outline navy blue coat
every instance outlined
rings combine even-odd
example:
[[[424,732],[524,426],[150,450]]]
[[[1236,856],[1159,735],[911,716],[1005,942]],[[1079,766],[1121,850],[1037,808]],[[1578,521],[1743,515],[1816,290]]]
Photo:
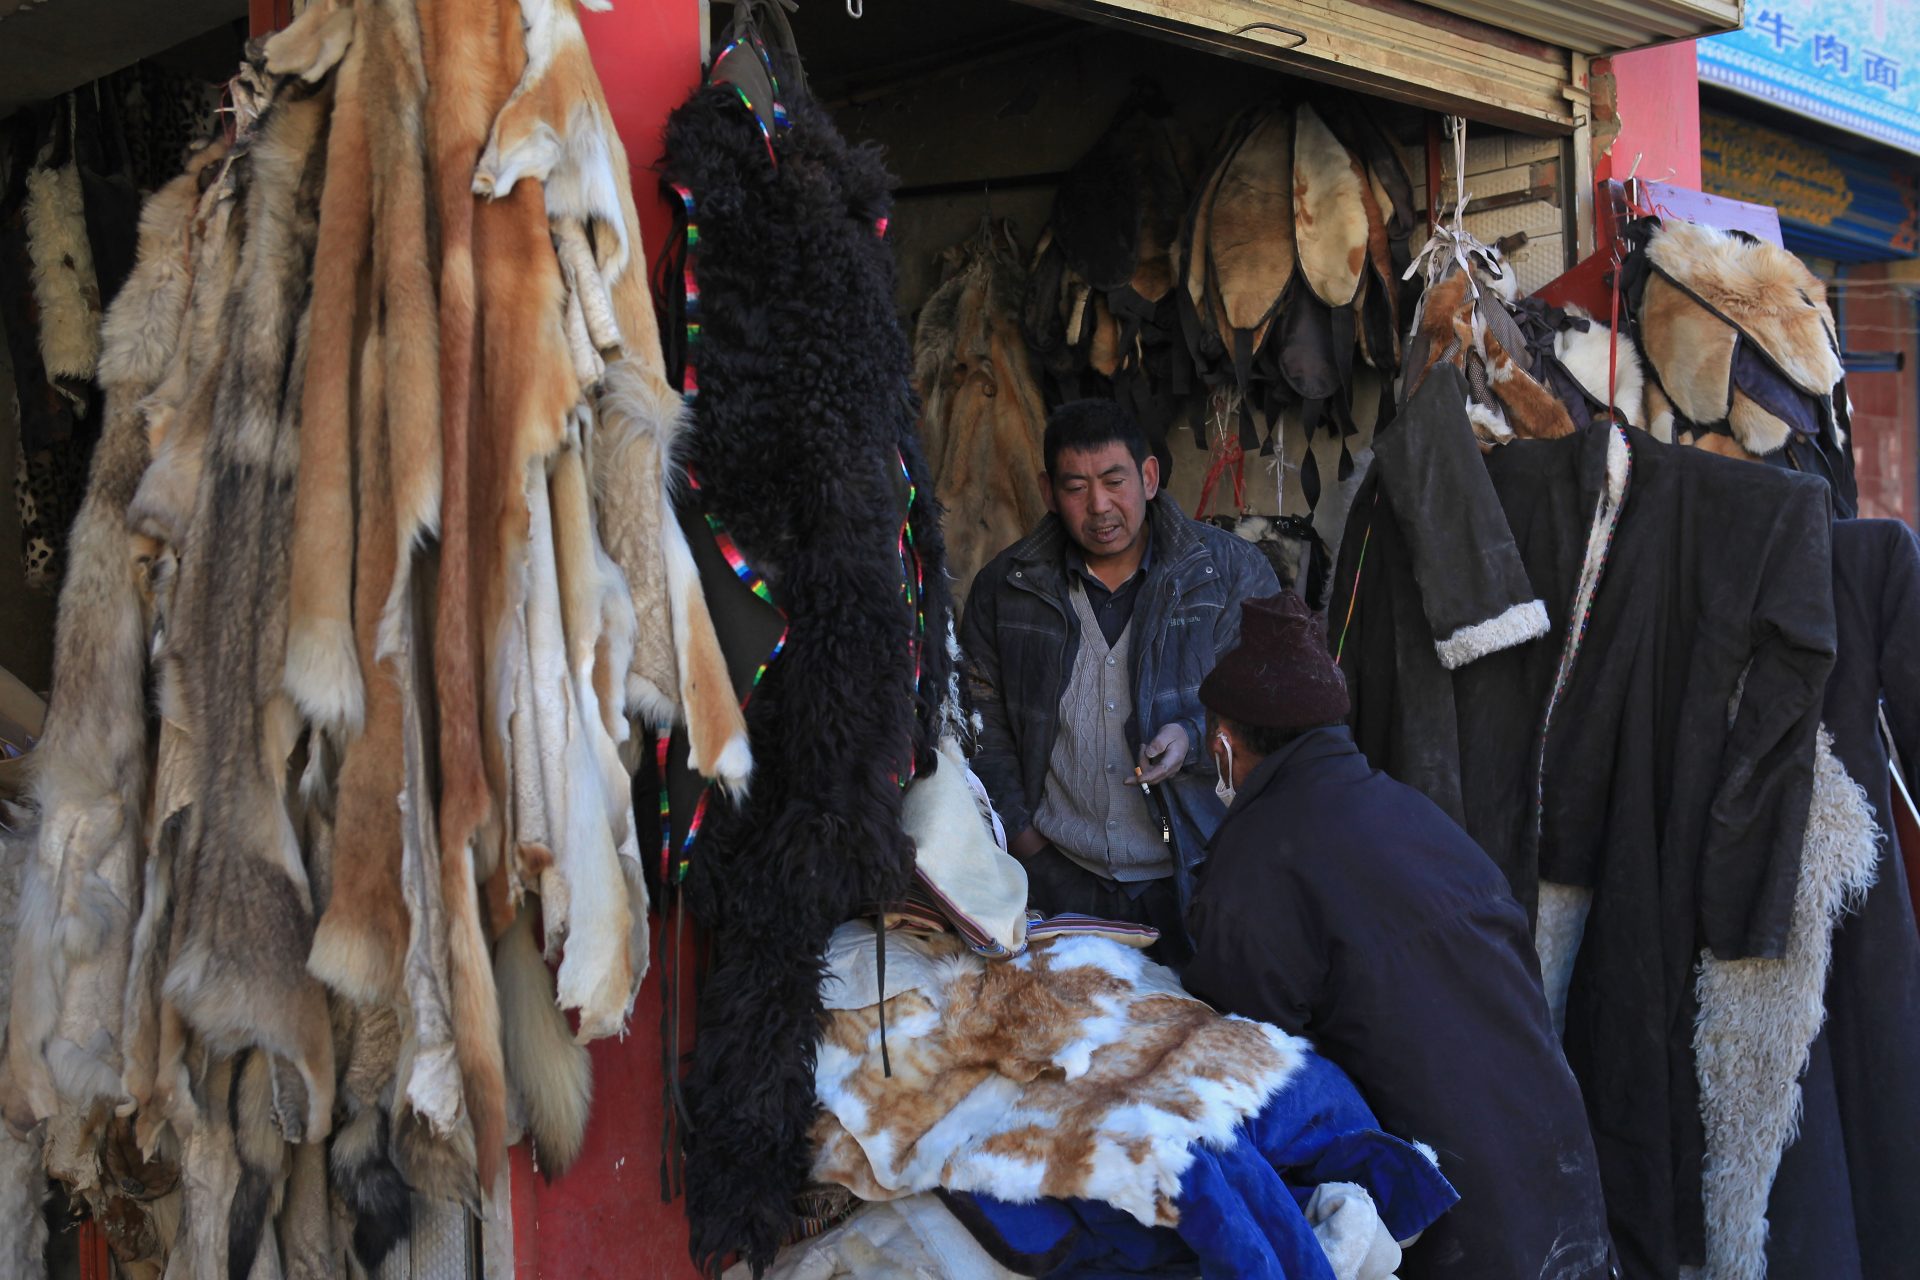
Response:
[[[1182,977],[1192,991],[1227,1011],[1271,1022],[1313,1041],[1318,1051],[1351,1075],[1386,1131],[1432,1145],[1462,1201],[1409,1252],[1400,1274],[1408,1280],[1581,1280],[1608,1275],[1610,1249],[1596,1159],[1579,1091],[1552,1032],[1527,919],[1491,859],[1426,797],[1372,769],[1345,727],[1310,730],[1258,765],[1215,834],[1188,920],[1198,951]]]

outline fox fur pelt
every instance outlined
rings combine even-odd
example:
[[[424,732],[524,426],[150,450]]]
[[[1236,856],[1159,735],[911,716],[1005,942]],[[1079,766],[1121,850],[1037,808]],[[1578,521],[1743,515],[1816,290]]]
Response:
[[[745,801],[715,796],[692,856],[691,905],[716,936],[716,959],[702,995],[688,1098],[687,1192],[694,1258],[707,1267],[736,1247],[758,1269],[772,1260],[808,1166],[822,954],[834,928],[865,905],[897,899],[912,872],[912,849],[900,826],[901,784],[915,766],[929,767],[951,660],[943,643],[950,608],[936,507],[916,434],[909,351],[892,303],[895,271],[882,230],[889,180],[875,151],[849,146],[803,90],[785,102],[791,124],[774,135],[775,163],[754,119],[729,86],[701,87],[668,119],[665,177],[690,191],[701,234],[692,261],[703,319],[689,454],[707,512],[723,524],[787,617],[788,641],[752,694],[747,719],[757,771]],[[904,594],[903,550],[918,551],[924,575],[924,643]],[[799,78],[780,67],[783,87]]]
[[[975,574],[990,558],[1031,531],[1046,512],[1039,490],[1046,411],[1020,325],[1020,307],[1027,285],[1009,224],[1001,223],[957,250],[952,273],[922,310],[914,341],[916,386],[922,400],[921,433],[945,515],[944,532],[956,597],[962,599]]]
[[[0,1236],[0,1280],[42,1280],[46,1273],[44,1253],[47,1235],[42,1206],[46,1185],[38,1135],[16,1137],[0,1123],[0,1220],[11,1224],[4,1236]],[[30,842],[0,826],[0,1010],[9,1002],[21,884],[31,852]]]
[[[305,309],[318,211],[330,86],[283,76],[251,142],[245,208],[246,237],[228,321],[233,341],[214,404],[195,516],[182,555],[174,640],[196,718],[193,774],[197,798],[175,870],[176,909],[165,995],[192,1028],[216,1047],[261,1047],[295,1062],[306,1090],[305,1134],[314,1139],[329,1131],[334,1087],[331,1033],[324,990],[305,970],[314,921],[306,873],[285,804],[286,766],[294,745],[295,714],[283,690],[287,557],[298,440],[298,397],[305,356]],[[253,602],[248,611],[231,608],[235,599]]]

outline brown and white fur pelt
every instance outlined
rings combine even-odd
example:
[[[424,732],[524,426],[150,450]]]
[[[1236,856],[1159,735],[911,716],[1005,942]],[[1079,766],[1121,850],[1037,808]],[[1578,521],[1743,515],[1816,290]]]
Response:
[[[1504,307],[1491,289],[1482,288],[1477,297],[1470,288],[1468,274],[1457,269],[1431,286],[1421,298],[1414,334],[1426,343],[1426,364],[1409,383],[1409,392],[1435,363],[1453,363],[1467,374],[1471,395],[1467,413],[1483,449],[1517,438],[1555,438],[1573,433],[1572,420],[1557,398],[1518,364],[1515,357],[1494,333],[1485,309]],[[1487,394],[1483,398],[1473,385],[1475,368],[1484,371]]]
[[[99,288],[86,223],[80,175],[72,162],[56,168],[38,168],[27,174],[24,210],[33,295],[38,314],[38,346],[48,379],[83,383],[94,376],[102,346]]]
[[[571,298],[605,385],[593,472],[600,529],[608,552],[626,575],[638,622],[631,667],[625,681],[628,712],[663,725],[677,712],[687,721],[693,768],[743,794],[752,765],[744,721],[725,669],[689,551],[671,513],[672,449],[685,408],[663,378],[657,325],[641,269],[639,230],[627,162],[571,0],[520,0],[529,51],[526,72],[496,122],[475,174],[474,191],[503,197],[525,179],[539,182]],[[670,636],[659,628],[662,617],[672,620]]]
[[[1601,404],[1607,402],[1610,367],[1613,384],[1613,405],[1631,425],[1644,428],[1647,424],[1646,383],[1637,344],[1629,333],[1620,333],[1616,339],[1616,332],[1578,307],[1567,307],[1568,315],[1589,321],[1587,329],[1570,326],[1555,335],[1554,355],[1587,393]]]
[[[290,578],[286,684],[289,695],[314,726],[340,742],[360,731],[365,715],[365,692],[352,629],[354,527],[351,384],[362,277],[369,251],[372,181],[365,86],[371,41],[354,40],[339,63],[314,264],[312,317],[306,382],[302,392],[300,468],[297,483]]]
[[[317,1139],[329,1130],[334,1089],[331,1032],[324,989],[305,970],[313,923],[306,872],[285,804],[285,772],[298,721],[283,688],[287,557],[298,443],[297,402],[305,356],[303,304],[311,268],[329,91],[283,79],[248,148],[251,176],[237,292],[227,314],[230,355],[217,396],[194,523],[182,552],[175,629],[189,704],[195,709],[195,802],[175,879],[175,926],[164,996],[215,1049],[265,1048],[296,1063],[307,1093],[306,1135]]]
[[[1844,376],[1824,285],[1795,256],[1777,246],[1677,220],[1665,223],[1649,242],[1647,256],[1655,270],[1647,282],[1638,317],[1642,338],[1664,397],[1685,418],[1704,428],[1726,421],[1735,441],[1748,456],[1763,457],[1783,448],[1791,429],[1732,385],[1732,365],[1739,342],[1754,342],[1782,375],[1807,396],[1826,397]],[[1671,417],[1664,412],[1650,416],[1672,437]]]
[[[135,562],[127,531],[127,511],[150,457],[141,399],[160,381],[180,339],[191,283],[188,267],[200,171],[219,154],[208,150],[184,174],[156,192],[142,211],[137,263],[106,321],[99,375],[107,393],[106,419],[82,508],[71,533],[71,560],[62,594],[56,631],[53,699],[45,735],[35,753],[35,797],[41,828],[20,890],[35,908],[24,916],[14,953],[8,1064],[11,1088],[29,1122],[52,1114],[61,1095],[80,1105],[99,1095],[118,1097],[120,992],[128,960],[124,942],[137,907],[143,796],[149,763],[146,717],[146,636]],[[80,1069],[77,1077],[57,1082],[49,1067],[49,1053]]]
[[[988,963],[952,944],[934,962],[935,980],[892,997],[885,1004],[891,1076],[880,1054],[880,1006],[830,1012],[816,1063],[821,1112],[812,1178],[848,1187],[864,1200],[888,1200],[941,1186],[1024,1201],[1043,1196],[1092,1198],[1117,1206],[1148,1226],[1175,1226],[1179,1185],[1197,1143],[1224,1144],[1241,1121],[1262,1107],[1306,1061],[1308,1045],[1270,1025],[1224,1016],[1182,992],[1175,977],[1130,948],[1093,936],[1042,942],[1011,961]]]

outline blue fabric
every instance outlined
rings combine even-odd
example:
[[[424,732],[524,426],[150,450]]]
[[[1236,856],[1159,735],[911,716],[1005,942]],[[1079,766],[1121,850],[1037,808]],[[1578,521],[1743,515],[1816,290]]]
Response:
[[[1206,1280],[1333,1280],[1332,1272],[1304,1214],[1302,1206],[1321,1182],[1350,1182],[1368,1190],[1390,1234],[1402,1240],[1426,1229],[1459,1199],[1438,1169],[1410,1145],[1379,1130],[1371,1112],[1342,1070],[1313,1054],[1301,1069],[1260,1112],[1246,1120],[1225,1149],[1200,1147],[1180,1184],[1177,1228],[1147,1227],[1114,1206],[1089,1200],[1044,1200],[1019,1205],[968,1192],[959,1194],[1002,1240],[1004,1255],[1058,1259],[1045,1274],[1052,1280],[1079,1280],[1192,1274],[1196,1267]]]

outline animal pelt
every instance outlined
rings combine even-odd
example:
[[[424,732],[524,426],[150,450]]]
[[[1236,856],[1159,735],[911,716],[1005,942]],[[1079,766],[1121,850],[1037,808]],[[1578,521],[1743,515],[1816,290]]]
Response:
[[[956,599],[963,599],[974,575],[991,557],[1029,532],[1046,512],[1036,479],[1045,467],[1041,449],[1047,413],[1019,324],[1026,283],[1009,223],[985,227],[973,241],[959,248],[952,273],[923,308],[914,338],[915,381],[923,406],[919,427],[944,515],[943,526]]]
[[[24,213],[41,358],[49,380],[83,383],[94,376],[102,345],[100,329],[102,304],[86,223],[81,181],[77,166],[71,162],[57,167],[37,168],[27,175]]]
[[[1468,413],[1483,449],[1517,438],[1555,438],[1573,433],[1573,424],[1564,405],[1530,373],[1523,339],[1504,303],[1488,288],[1472,289],[1468,273],[1457,268],[1427,289],[1420,302],[1409,357],[1417,361],[1417,374],[1410,369],[1405,394],[1410,395],[1434,364],[1452,363],[1466,374],[1470,396]]]
[[[525,72],[496,120],[474,176],[474,191],[487,196],[507,195],[522,179],[539,182],[566,280],[575,364],[590,385],[619,364],[621,385],[603,400],[606,440],[596,442],[593,473],[599,529],[608,553],[626,578],[639,626],[628,671],[619,674],[628,711],[664,726],[677,708],[686,716],[694,768],[737,792],[745,788],[751,759],[737,702],[718,674],[724,670],[703,601],[675,544],[681,537],[673,521],[663,519],[675,474],[668,466],[681,410],[663,375],[655,317],[641,270],[639,230],[627,162],[571,0],[522,0],[528,55]]]
[[[313,924],[306,874],[283,797],[296,719],[284,691],[286,567],[306,330],[304,315],[316,223],[329,88],[282,78],[247,150],[246,237],[228,317],[230,359],[221,372],[193,524],[182,552],[174,635],[188,701],[196,711],[193,773],[197,798],[175,870],[176,910],[164,996],[209,1044],[232,1049],[259,1046],[297,1064],[307,1093],[306,1135],[316,1139],[329,1129],[334,1088],[331,1038],[324,991],[305,969]],[[253,602],[249,610],[233,610],[234,598]]]
[[[1331,308],[1351,305],[1358,294],[1369,236],[1364,197],[1365,177],[1348,152],[1310,104],[1302,103],[1294,111],[1295,133],[1293,153],[1293,233],[1297,243],[1302,276],[1318,298]]]
[[[1569,307],[1567,313],[1587,326],[1571,325],[1554,335],[1554,355],[1594,402],[1607,403],[1610,368],[1613,385],[1613,405],[1632,426],[1647,426],[1646,383],[1637,343],[1628,331],[1617,334],[1576,307]]]
[[[1694,1044],[1706,1138],[1703,1184],[1706,1230],[1705,1280],[1760,1280],[1766,1273],[1767,1202],[1783,1151],[1799,1132],[1801,1096],[1799,1081],[1823,1021],[1833,929],[1842,913],[1857,906],[1874,882],[1879,839],[1866,793],[1833,755],[1830,735],[1822,727],[1818,741],[1811,808],[1785,953],[1781,958],[1724,961],[1703,950],[1697,978],[1698,1008]]]
[[[1697,224],[1670,219],[1650,240],[1647,253],[1654,266],[1759,345],[1787,378],[1809,395],[1827,395],[1842,376],[1824,284],[1795,256],[1777,246]]]
[[[891,1075],[884,1070],[879,1047],[881,1006],[830,1012],[819,1052],[817,1076],[822,1113],[815,1129],[814,1179],[849,1187],[864,1200],[887,1200],[939,1187],[1021,1201],[1041,1196],[1094,1199],[1117,1206],[1148,1226],[1174,1226],[1180,1218],[1175,1199],[1197,1143],[1221,1145],[1287,1083],[1311,1051],[1306,1043],[1267,1024],[1223,1016],[1181,991],[1174,976],[1122,944],[1091,936],[1041,942],[1008,962],[986,962],[950,944],[934,984],[890,997],[885,1006]]]
[[[912,850],[900,827],[901,782],[930,762],[952,660],[942,643],[951,609],[936,507],[916,435],[909,352],[893,308],[894,266],[881,230],[888,180],[875,151],[849,147],[817,104],[791,96],[772,162],[757,123],[729,86],[700,88],[668,119],[665,176],[690,192],[701,235],[693,259],[703,322],[689,454],[708,515],[722,523],[786,616],[787,642],[752,693],[747,719],[757,766],[751,797],[743,803],[715,795],[692,859],[691,905],[717,937],[717,957],[703,994],[691,1079],[687,1185],[694,1257],[705,1264],[738,1247],[757,1268],[767,1264],[786,1229],[788,1206],[807,1169],[821,958],[833,928],[864,904],[897,899],[911,875]],[[918,591],[922,629],[902,587]]]
[[[40,1207],[47,1186],[37,1133],[18,1138],[0,1124],[0,1220],[12,1224],[0,1241],[0,1280],[38,1280],[45,1276],[46,1223]],[[9,830],[0,821],[0,1008],[8,1007],[12,986],[14,944],[21,902],[20,888],[32,850],[29,840]]]
[[[82,1043],[93,1044],[92,1030],[118,1027],[117,1007],[129,957],[113,939],[124,934],[136,907],[142,801],[147,773],[146,630],[126,515],[149,458],[142,399],[159,382],[178,341],[188,301],[190,255],[200,173],[220,154],[210,150],[149,200],[142,213],[136,267],[107,316],[99,374],[106,393],[106,423],[93,459],[88,491],[70,538],[70,560],[56,626],[53,698],[44,736],[35,751],[34,794],[41,821],[21,892],[37,902],[14,944],[8,1075],[29,1121],[53,1114],[59,1092],[82,1104],[98,1093],[117,1096],[118,1053],[113,1031],[89,1070],[57,1090],[46,1057],[66,1012]]]
[[[477,1144],[476,1180],[490,1179],[505,1118],[504,1067],[497,1033],[498,1010],[479,899],[480,880],[508,873],[501,802],[511,793],[498,672],[483,681],[489,662],[509,650],[504,631],[511,546],[525,543],[504,504],[525,481],[524,445],[511,445],[529,426],[527,396],[542,357],[553,359],[552,334],[543,328],[517,338],[513,325],[537,322],[538,316],[491,311],[495,299],[536,307],[556,301],[546,277],[532,271],[521,278],[507,268],[516,246],[537,255],[540,214],[531,191],[504,201],[477,202],[471,191],[472,173],[496,113],[508,99],[525,62],[516,10],[499,0],[447,0],[427,6],[421,15],[428,78],[427,137],[433,208],[440,235],[439,291],[442,513],[433,644],[433,685],[438,713],[440,899],[449,914],[447,972],[456,1052],[469,1114],[487,1139]],[[568,386],[541,379],[538,412],[563,412]],[[484,325],[478,292],[484,279],[489,285],[489,314]],[[483,684],[496,691],[483,706]]]
[[[410,1232],[412,1219],[411,1192],[388,1156],[389,1125],[385,1111],[370,1105],[339,1128],[333,1137],[327,1157],[333,1188],[352,1215],[352,1248],[357,1261],[370,1274],[376,1273],[382,1262]]]
[[[574,1042],[566,1020],[556,1007],[553,977],[543,961],[533,935],[534,903],[528,899],[496,947],[495,964],[509,1077],[522,1105],[537,1159],[549,1176],[564,1173],[581,1151],[592,1096],[592,1066],[586,1050]]]

